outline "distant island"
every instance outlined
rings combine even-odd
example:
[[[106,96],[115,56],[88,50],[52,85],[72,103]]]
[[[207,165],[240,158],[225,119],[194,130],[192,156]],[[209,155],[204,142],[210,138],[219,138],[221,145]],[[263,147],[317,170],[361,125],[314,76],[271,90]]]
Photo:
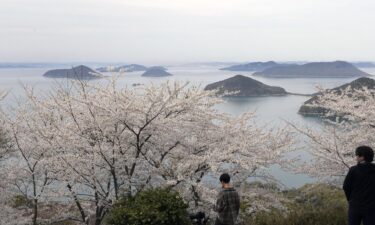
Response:
[[[147,69],[145,73],[142,74],[142,76],[147,77],[159,77],[172,76],[172,74],[171,74],[166,71],[167,69],[163,67],[159,66],[153,66],[155,67],[151,67]]]
[[[225,80],[213,83],[206,86],[204,90],[217,90],[217,94],[226,96],[247,97],[272,96],[281,96],[289,94],[283,88],[279,87],[271,86],[267,85],[249,77],[241,75],[236,75],[236,76],[229,78]]]
[[[298,113],[304,116],[316,117],[317,116],[324,116],[327,112],[328,114],[328,109],[322,107],[312,106],[310,105],[314,103],[319,104],[319,96],[324,95],[324,93],[317,93],[311,98],[305,102],[304,103],[300,108]],[[339,94],[344,90],[350,86],[351,86],[351,88],[356,90],[361,89],[365,87],[369,89],[375,89],[375,80],[370,78],[364,77],[355,80],[351,82],[338,87],[331,89],[326,90],[329,91],[336,91],[338,95]]]
[[[281,65],[273,61],[270,61],[266,62],[251,62],[251,63],[235,65],[223,68],[219,69],[221,70],[234,71],[262,71],[269,68]]]
[[[58,66],[64,66],[63,64],[53,63],[23,63],[19,62],[21,63],[0,63],[0,69],[8,69],[25,68],[50,68]]]
[[[100,72],[130,72],[145,71],[148,69],[147,67],[142,65],[136,64],[129,64],[131,65],[114,66],[116,67],[110,66],[97,68],[96,70]]]
[[[43,76],[50,78],[61,78],[80,79],[96,79],[104,77],[99,73],[86,66],[82,65],[68,69],[60,69],[50,70],[46,72]]]
[[[332,77],[336,78],[345,77],[359,77],[368,76],[369,74],[362,71],[357,68],[351,64],[347,62],[343,61],[335,61],[333,62],[316,62],[308,63],[301,65],[285,65],[277,66],[266,69],[263,71],[254,73],[254,75],[269,77],[294,77],[303,78],[307,77],[311,78],[318,77],[320,78],[325,77]]]

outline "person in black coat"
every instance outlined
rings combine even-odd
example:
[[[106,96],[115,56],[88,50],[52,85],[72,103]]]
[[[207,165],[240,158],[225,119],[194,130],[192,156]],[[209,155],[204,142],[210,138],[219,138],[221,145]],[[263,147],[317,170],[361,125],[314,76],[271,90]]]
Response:
[[[349,210],[348,214],[349,218],[349,225],[360,225],[362,221],[364,225],[375,225],[375,164],[373,164],[374,153],[373,149],[367,146],[361,146],[356,149],[355,155],[356,153],[357,165],[352,167],[351,167],[345,179],[343,187],[347,199],[349,204]]]

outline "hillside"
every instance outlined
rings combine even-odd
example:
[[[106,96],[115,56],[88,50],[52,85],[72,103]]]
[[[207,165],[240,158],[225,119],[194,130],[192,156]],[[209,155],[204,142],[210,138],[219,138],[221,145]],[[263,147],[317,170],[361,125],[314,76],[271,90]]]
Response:
[[[159,77],[172,76],[172,74],[168,73],[166,70],[166,68],[158,66],[154,66],[156,67],[151,67],[147,69],[145,73],[142,74],[142,76],[147,77]]]
[[[269,61],[267,62],[255,62],[244,64],[235,65],[223,68],[219,69],[221,70],[234,71],[262,71],[269,68],[281,65],[273,61]]]
[[[319,103],[319,96],[323,94],[324,96],[324,93],[316,93],[315,96],[306,101],[300,108],[299,110],[299,114],[306,116],[322,116],[328,112],[328,110],[322,107],[310,106],[310,104],[317,103]],[[329,91],[335,91],[339,94],[348,87],[350,86],[354,89],[361,89],[365,87],[369,89],[375,89],[375,80],[370,78],[363,77],[355,80],[351,82],[338,87],[331,89],[326,90]]]
[[[82,65],[68,69],[60,69],[50,70],[46,72],[43,76],[50,78],[60,78],[79,79],[97,79],[102,77],[102,75],[101,74],[86,66]]]
[[[264,76],[269,77],[297,77],[301,78],[308,77],[310,78],[313,77],[359,77],[367,76],[370,75],[360,70],[351,64],[347,62],[341,61],[336,61],[334,62],[317,62],[309,63],[301,65],[285,65],[277,66],[270,68],[266,69],[263,71],[254,73],[254,75]]]
[[[287,93],[283,88],[279,87],[270,86],[262,83],[252,78],[241,75],[236,75],[236,76],[229,78],[225,80],[213,83],[206,86],[204,90],[216,90],[219,95],[231,96],[244,97],[272,96],[282,95],[286,95]],[[230,94],[224,94],[228,92]]]

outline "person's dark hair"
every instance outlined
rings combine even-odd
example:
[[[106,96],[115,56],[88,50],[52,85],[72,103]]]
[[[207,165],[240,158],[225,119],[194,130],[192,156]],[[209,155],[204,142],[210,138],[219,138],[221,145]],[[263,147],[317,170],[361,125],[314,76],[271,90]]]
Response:
[[[225,183],[229,183],[230,182],[230,178],[229,174],[225,173],[221,175],[219,179],[221,183],[222,182]]]
[[[368,162],[372,162],[374,157],[374,152],[372,148],[367,146],[361,146],[357,148],[355,152],[356,156],[363,157],[364,157],[365,161]]]

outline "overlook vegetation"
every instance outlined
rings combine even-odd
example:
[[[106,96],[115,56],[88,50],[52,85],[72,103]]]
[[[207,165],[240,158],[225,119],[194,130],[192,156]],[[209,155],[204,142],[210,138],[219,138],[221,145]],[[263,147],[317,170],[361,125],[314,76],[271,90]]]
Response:
[[[247,214],[249,205],[255,202],[243,202],[241,209],[243,211],[239,224],[244,225],[343,225],[347,224],[346,220],[347,204],[344,194],[340,188],[331,185],[323,184],[309,184],[297,189],[292,189],[283,191],[272,185],[262,187],[267,188],[282,200],[285,206],[281,208],[272,207],[266,210],[259,211],[254,214]],[[188,217],[187,206],[178,194],[167,189],[146,190],[131,198],[124,198],[118,202],[108,215],[105,222],[109,225],[149,225],[158,224],[162,225],[187,224],[192,224]],[[253,183],[251,187],[259,187],[260,184]],[[211,218],[208,223],[213,224],[215,218]]]
[[[177,225],[175,224],[184,225],[191,225],[187,210],[188,206],[184,202],[180,195],[176,192],[174,192],[169,189],[156,189],[154,190],[147,190],[139,193],[133,197],[127,197],[125,196],[116,204],[107,217],[105,222],[109,225]]]
[[[347,225],[347,203],[344,194],[340,188],[333,186],[323,184],[306,185],[298,189],[292,190],[288,190],[280,192],[280,195],[288,201],[286,210],[272,209],[268,211],[259,213],[251,217],[247,217],[243,218],[243,222],[240,224],[247,225],[324,225]]]

